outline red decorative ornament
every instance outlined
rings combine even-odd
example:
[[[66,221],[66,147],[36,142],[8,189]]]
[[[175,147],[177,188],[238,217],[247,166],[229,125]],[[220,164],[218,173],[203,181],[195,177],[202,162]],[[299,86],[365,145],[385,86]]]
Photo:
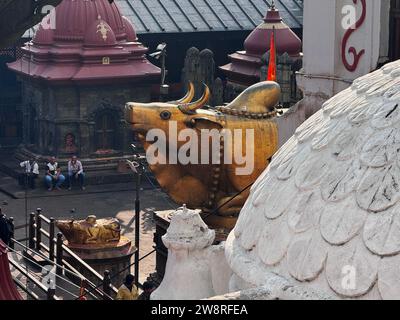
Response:
[[[356,48],[352,46],[347,50],[349,54],[353,55],[354,59],[352,65],[348,60],[346,56],[346,49],[349,39],[354,32],[360,28],[363,24],[366,18],[366,0],[360,0],[362,5],[362,12],[361,16],[358,20],[355,25],[348,29],[345,34],[342,41],[342,60],[344,65],[348,71],[353,72],[357,69],[359,63],[361,58],[365,53],[364,49],[359,52],[357,52]],[[353,0],[353,4],[357,5],[358,0]]]
[[[273,32],[271,33],[270,46],[270,52],[269,65],[268,70],[267,81],[275,81],[275,83],[277,79],[277,75],[276,56],[275,37],[275,28],[273,28]]]

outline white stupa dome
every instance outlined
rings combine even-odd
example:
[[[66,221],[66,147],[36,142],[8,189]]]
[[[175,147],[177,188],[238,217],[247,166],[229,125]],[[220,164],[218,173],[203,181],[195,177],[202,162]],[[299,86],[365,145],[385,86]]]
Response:
[[[265,285],[271,274],[278,274],[294,284],[303,284],[308,287],[340,298],[387,299],[400,299],[400,60],[355,81],[352,86],[326,102],[321,110],[299,127],[295,134],[280,150],[269,167],[253,186],[250,196],[242,211],[236,227],[229,236],[226,247],[226,257],[235,275],[231,282],[236,289]]]

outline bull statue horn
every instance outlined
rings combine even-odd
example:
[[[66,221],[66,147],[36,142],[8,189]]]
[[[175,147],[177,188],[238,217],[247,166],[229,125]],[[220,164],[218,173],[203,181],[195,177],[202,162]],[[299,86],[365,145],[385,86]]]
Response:
[[[193,114],[196,110],[201,108],[209,101],[211,94],[209,87],[205,84],[204,83],[205,90],[202,97],[197,101],[192,103],[180,104],[178,106],[181,111],[186,114]]]
[[[180,105],[181,104],[185,104],[189,103],[193,100],[195,93],[195,91],[194,86],[192,82],[189,82],[189,86],[188,91],[184,97],[178,100],[168,102],[171,104],[176,104]]]

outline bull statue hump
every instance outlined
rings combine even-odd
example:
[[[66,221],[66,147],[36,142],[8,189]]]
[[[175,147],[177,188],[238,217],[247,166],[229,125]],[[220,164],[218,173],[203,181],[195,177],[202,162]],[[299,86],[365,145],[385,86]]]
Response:
[[[213,108],[206,106],[211,94],[209,88],[205,85],[204,95],[197,101],[192,102],[194,95],[194,87],[190,83],[188,92],[183,99],[166,103],[143,103],[129,102],[126,106],[126,120],[137,134],[148,155],[154,150],[155,142],[147,141],[149,131],[156,128],[165,133],[165,139],[168,146],[164,149],[158,149],[158,157],[168,159],[165,163],[149,163],[150,168],[161,186],[178,205],[186,204],[190,209],[202,209],[207,217],[206,222],[212,226],[230,229],[234,227],[239,213],[249,195],[249,186],[255,181],[268,165],[270,160],[278,148],[278,130],[276,122],[277,112],[276,107],[280,97],[280,86],[274,82],[262,82],[251,86],[228,105]],[[194,129],[198,146],[198,158],[188,163],[176,162],[171,161],[171,150],[182,150],[189,144],[176,139],[176,135],[186,129]],[[212,151],[215,146],[213,139],[206,140],[210,144],[204,146],[202,134],[204,130],[216,130],[220,133],[218,150],[219,156],[219,161],[212,161]],[[230,154],[239,150],[245,159],[250,159],[253,165],[253,169],[243,175],[237,172],[247,166],[235,158],[225,157]],[[238,141],[234,138],[233,143],[228,144],[223,133],[229,132],[233,133],[239,130],[242,132],[242,139]],[[254,134],[254,142],[251,146],[245,139],[250,129]],[[228,201],[243,190],[246,190],[231,201]],[[172,125],[176,131],[173,135],[171,129]],[[204,159],[208,156],[210,160],[208,164]],[[194,157],[190,150],[188,157]]]

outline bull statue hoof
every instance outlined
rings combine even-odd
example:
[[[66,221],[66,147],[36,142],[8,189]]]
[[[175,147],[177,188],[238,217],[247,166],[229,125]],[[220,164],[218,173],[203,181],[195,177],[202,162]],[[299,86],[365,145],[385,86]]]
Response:
[[[204,95],[197,102],[191,102],[194,96],[194,87],[190,83],[187,95],[180,100],[167,103],[145,103],[129,102],[126,106],[126,119],[138,136],[146,151],[147,160],[150,168],[161,186],[178,205],[187,204],[189,209],[203,209],[205,219],[210,226],[223,227],[232,229],[242,208],[248,197],[250,187],[265,169],[278,148],[278,131],[276,119],[278,114],[276,109],[280,96],[280,86],[274,82],[261,82],[250,87],[228,105],[214,108],[205,106],[211,95],[210,89],[205,85]]]

